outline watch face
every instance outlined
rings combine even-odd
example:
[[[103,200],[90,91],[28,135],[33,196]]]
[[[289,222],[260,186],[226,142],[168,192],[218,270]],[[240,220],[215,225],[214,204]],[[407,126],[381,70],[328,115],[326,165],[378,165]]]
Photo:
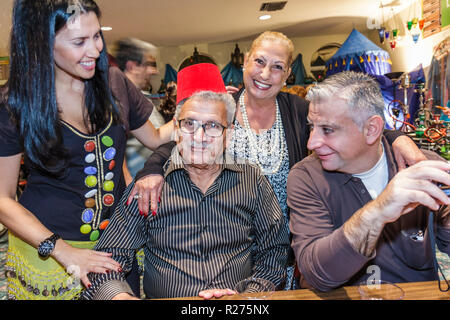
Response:
[[[43,257],[47,257],[53,250],[55,245],[54,244],[54,243],[49,240],[46,240],[42,242],[39,247],[38,250],[39,255]]]

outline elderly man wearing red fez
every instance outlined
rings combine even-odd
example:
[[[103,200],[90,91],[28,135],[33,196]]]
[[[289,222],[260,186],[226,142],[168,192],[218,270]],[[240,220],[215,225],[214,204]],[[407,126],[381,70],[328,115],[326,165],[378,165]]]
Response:
[[[195,296],[199,295],[206,299],[235,293],[232,289],[239,280],[255,277],[271,281],[280,289],[285,282],[285,269],[289,244],[288,231],[275,195],[266,178],[255,165],[227,161],[225,154],[227,139],[231,134],[236,107],[234,100],[226,91],[219,69],[215,65],[204,63],[187,67],[178,73],[177,109],[173,123],[175,128],[177,145],[165,166],[163,191],[157,211],[150,215],[138,214],[137,194],[131,203],[126,203],[134,184],[129,185],[108,226],[96,247],[97,250],[111,252],[113,258],[121,264],[121,272],[107,271],[88,275],[92,284],[84,293],[82,299],[136,299],[124,279],[130,268],[135,250],[144,247],[145,257],[144,263],[145,267],[143,285],[146,298],[165,298]]]

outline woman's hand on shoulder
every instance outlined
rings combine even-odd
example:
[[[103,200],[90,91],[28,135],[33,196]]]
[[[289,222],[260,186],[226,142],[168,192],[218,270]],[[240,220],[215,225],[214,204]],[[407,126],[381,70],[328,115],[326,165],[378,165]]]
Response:
[[[141,215],[147,216],[151,211],[153,215],[156,214],[160,200],[161,195],[164,182],[164,176],[157,174],[152,174],[143,177],[135,182],[135,184],[129,196],[127,201],[127,205],[131,204],[133,200],[137,199],[138,203],[138,208]]]
[[[405,169],[407,166],[411,166],[419,162],[427,159],[424,154],[417,146],[412,139],[407,136],[401,136],[396,138],[392,145],[394,156],[396,161],[398,165],[399,170]]]

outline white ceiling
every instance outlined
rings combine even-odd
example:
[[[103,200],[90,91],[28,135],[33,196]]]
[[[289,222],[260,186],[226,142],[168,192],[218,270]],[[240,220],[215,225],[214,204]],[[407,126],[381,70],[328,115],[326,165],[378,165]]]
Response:
[[[158,46],[177,46],[186,44],[217,43],[232,41],[253,39],[256,35],[266,30],[275,30],[280,31],[291,37],[299,37],[349,33],[353,27],[363,32],[367,30],[367,19],[379,16],[381,12],[380,5],[382,0],[289,0],[282,11],[272,12],[272,19],[264,21],[257,20],[261,14],[259,10],[263,2],[274,2],[274,0],[133,0],[96,0],[103,12],[103,16],[101,21],[103,26],[111,26],[113,30],[105,33],[106,41],[110,44],[123,37],[135,37],[152,43]],[[2,8],[0,15],[0,48],[5,48],[4,44],[8,42],[10,26],[10,19],[13,0],[0,0]],[[392,8],[398,10],[416,0],[383,0],[384,12]]]
[[[104,34],[109,43],[123,37],[135,37],[152,43],[158,46],[174,46],[186,44],[211,43],[253,39],[258,34],[266,30],[275,30],[280,31],[291,37],[298,37],[348,33],[355,27],[360,31],[367,31],[366,23],[368,18],[381,15],[380,0],[289,0],[282,11],[272,12],[272,19],[264,21],[259,20],[261,4],[265,2],[276,2],[272,0],[126,0],[96,0],[103,12],[102,25],[111,26],[113,30]],[[383,0],[384,11],[403,6],[412,0]]]

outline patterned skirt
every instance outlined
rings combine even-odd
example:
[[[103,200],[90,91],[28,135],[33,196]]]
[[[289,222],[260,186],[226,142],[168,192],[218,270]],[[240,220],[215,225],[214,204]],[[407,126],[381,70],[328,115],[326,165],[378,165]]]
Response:
[[[9,232],[9,245],[5,269],[7,280],[8,299],[13,300],[69,300],[78,299],[84,288],[79,279],[76,268],[69,270],[73,275],[68,274],[63,266],[51,257],[44,259],[40,258],[36,249]],[[89,249],[93,249],[97,242],[69,241],[64,241],[76,248]]]

